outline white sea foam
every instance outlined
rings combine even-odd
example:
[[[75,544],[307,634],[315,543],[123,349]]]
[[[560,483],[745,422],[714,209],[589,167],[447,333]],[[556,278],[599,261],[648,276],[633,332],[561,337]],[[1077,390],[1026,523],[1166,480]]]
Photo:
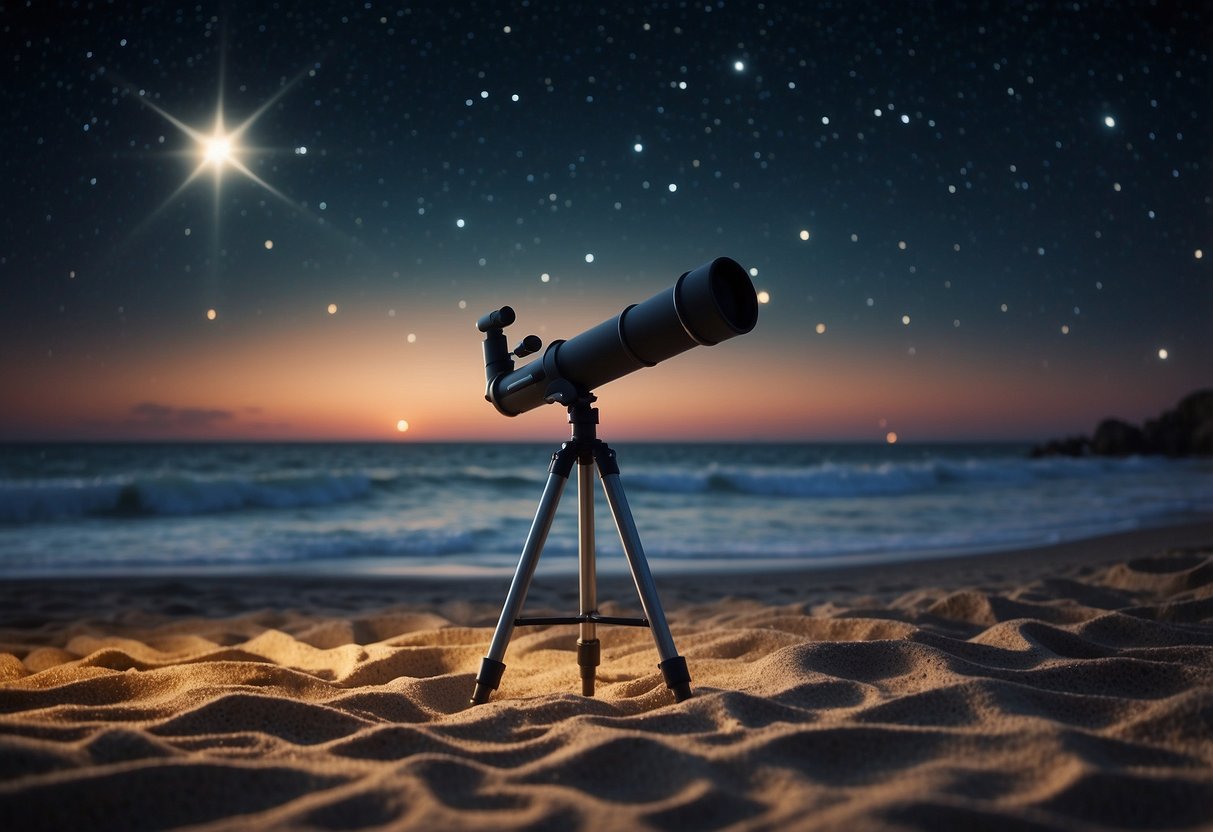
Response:
[[[339,570],[401,569],[416,563],[431,568],[500,568],[518,559],[546,479],[551,446],[268,445],[264,446],[129,446],[0,448],[0,575],[283,568],[296,565]],[[1021,448],[970,446],[910,447],[801,445],[680,445],[627,446],[619,453],[623,481],[648,557],[694,562],[903,557],[915,552],[1038,544],[1213,513],[1213,472],[1208,463],[1159,459],[1027,459]],[[577,562],[577,484],[574,476],[544,548],[543,564]],[[600,569],[621,570],[625,564],[601,493],[596,499]]]

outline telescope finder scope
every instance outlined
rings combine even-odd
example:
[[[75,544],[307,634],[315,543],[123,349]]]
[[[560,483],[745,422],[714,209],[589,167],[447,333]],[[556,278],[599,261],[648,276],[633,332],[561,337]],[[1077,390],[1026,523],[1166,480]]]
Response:
[[[586,396],[598,387],[644,367],[649,367],[696,346],[710,346],[751,331],[757,322],[758,301],[747,271],[732,259],[720,257],[680,276],[671,289],[663,290],[643,302],[629,306],[614,317],[567,340],[551,342],[542,356],[515,370],[502,328],[515,322],[515,313],[508,305],[479,318],[477,328],[486,334],[484,345],[487,385],[485,397],[502,413],[511,417],[551,402],[569,403],[570,391]],[[519,358],[538,350],[538,339],[530,335],[512,354]]]

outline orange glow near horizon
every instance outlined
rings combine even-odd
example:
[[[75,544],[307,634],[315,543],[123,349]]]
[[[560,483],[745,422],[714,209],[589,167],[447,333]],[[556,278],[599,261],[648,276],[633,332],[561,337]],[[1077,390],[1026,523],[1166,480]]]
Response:
[[[471,310],[485,304],[474,298],[468,309],[386,311],[346,304],[335,315],[322,304],[303,304],[296,315],[273,324],[232,314],[198,317],[195,329],[165,332],[159,348],[115,348],[102,359],[58,358],[42,363],[6,360],[0,368],[26,394],[10,407],[1,426],[8,439],[366,441],[559,441],[568,431],[564,410],[551,405],[508,419],[483,400],[484,378],[480,340]],[[1169,392],[1150,399],[1094,372],[1087,387],[1075,388],[1072,375],[1054,376],[1029,363],[1002,363],[971,350],[932,351],[926,343],[918,358],[896,349],[866,347],[837,326],[787,348],[788,341],[755,334],[714,347],[696,349],[597,389],[603,436],[609,440],[858,441],[888,442],[894,434],[920,441],[1048,438],[1068,432],[1086,432],[1108,414],[1141,420],[1167,404]],[[544,314],[575,332],[602,319],[583,309],[563,315]]]
[[[85,364],[38,383],[39,397],[10,408],[10,420],[28,438],[395,441],[558,441],[568,431],[565,413],[553,405],[508,419],[483,400],[484,379],[477,337],[462,326],[442,328],[467,337],[429,333],[412,344],[401,330],[386,323],[382,326],[344,325],[328,331],[216,340],[210,344],[177,351],[145,352],[112,358],[104,376]],[[719,348],[697,349],[597,390],[604,437],[615,440],[844,440],[895,441],[886,423],[919,440],[1049,437],[1069,423],[1088,431],[1105,405],[1025,372],[990,385],[987,370],[957,365],[929,371],[911,362],[890,371],[887,355],[852,355],[846,362],[826,361],[813,370],[771,352],[756,338],[751,345],[739,340]],[[1032,407],[1031,401],[1049,401],[1048,406]]]

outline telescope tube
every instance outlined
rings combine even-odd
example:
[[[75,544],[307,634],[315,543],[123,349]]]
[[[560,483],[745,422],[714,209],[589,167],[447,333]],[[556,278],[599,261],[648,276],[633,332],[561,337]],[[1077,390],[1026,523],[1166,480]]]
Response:
[[[709,346],[751,331],[758,320],[757,298],[748,274],[735,260],[722,257],[681,275],[670,290],[665,290],[638,304],[630,305],[614,317],[566,341],[552,342],[540,359],[490,380],[486,396],[502,414],[514,416],[563,397],[573,390],[582,395],[634,371],[653,365],[696,346]]]

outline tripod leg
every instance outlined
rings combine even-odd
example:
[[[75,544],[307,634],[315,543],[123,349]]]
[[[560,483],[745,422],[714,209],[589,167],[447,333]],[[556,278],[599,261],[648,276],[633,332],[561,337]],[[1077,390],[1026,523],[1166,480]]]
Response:
[[[553,456],[547,482],[525,543],[488,651],[481,664],[470,703],[474,705],[486,703],[493,690],[498,688],[505,666],[502,661],[521,611],[543,547],[549,532],[574,459],[574,453],[565,447]]]
[[[618,465],[613,451],[602,444],[595,454],[606,497],[647,619],[662,661],[659,665],[667,686],[679,702],[691,698],[690,677],[685,658],[678,655],[663,610],[620,479]]]

